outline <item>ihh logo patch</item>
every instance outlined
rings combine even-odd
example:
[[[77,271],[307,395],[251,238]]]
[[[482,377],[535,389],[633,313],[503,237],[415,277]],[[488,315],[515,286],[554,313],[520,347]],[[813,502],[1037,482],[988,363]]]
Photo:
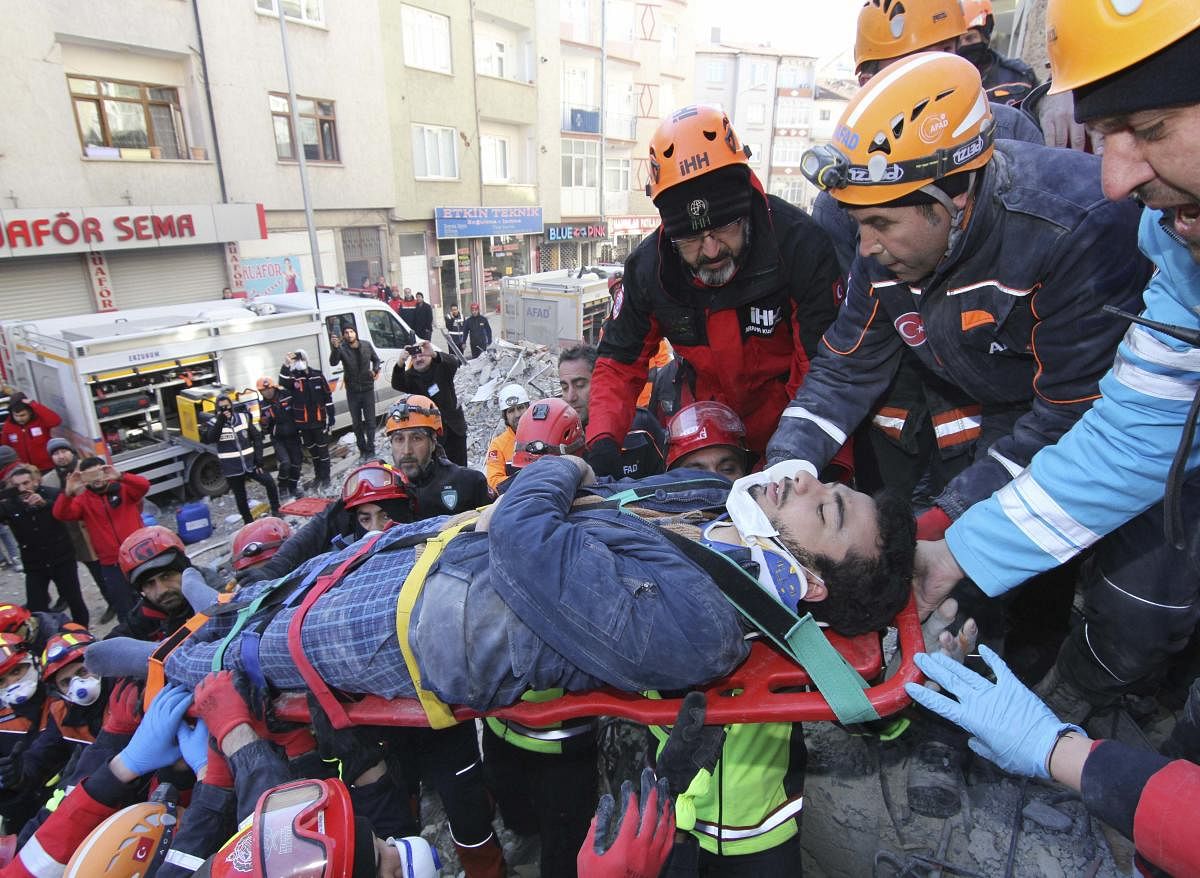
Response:
[[[926,331],[920,315],[916,312],[908,312],[899,316],[894,322],[895,328],[905,343],[912,347],[918,347],[926,342]]]
[[[768,336],[773,334],[782,316],[782,307],[768,308],[750,306],[743,322],[743,335],[753,335]]]

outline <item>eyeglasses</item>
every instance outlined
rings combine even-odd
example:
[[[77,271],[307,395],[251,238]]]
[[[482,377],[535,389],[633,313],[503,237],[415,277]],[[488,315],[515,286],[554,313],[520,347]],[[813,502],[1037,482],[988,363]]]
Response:
[[[671,238],[672,243],[678,248],[694,248],[700,246],[705,238],[709,236],[723,240],[740,231],[747,220],[747,217],[740,217],[734,221],[718,227],[708,229],[695,235]]]

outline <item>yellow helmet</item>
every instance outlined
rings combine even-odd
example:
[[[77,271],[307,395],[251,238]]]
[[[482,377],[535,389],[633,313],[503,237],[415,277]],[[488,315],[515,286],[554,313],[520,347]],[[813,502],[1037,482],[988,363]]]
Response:
[[[958,0],[866,0],[858,18],[854,54],[857,74],[866,62],[896,59],[956,38],[966,32],[967,28],[963,12]]]
[[[1098,81],[1143,61],[1200,27],[1200,5],[1192,0],[1049,0],[1046,12],[1047,40],[1052,73],[1051,94],[1072,90]]]
[[[803,156],[801,170],[808,179],[846,205],[882,205],[921,189],[934,181],[985,166],[994,152],[994,128],[992,114],[979,72],[969,61],[950,53],[932,52],[916,54],[892,65],[869,82],[848,105],[834,133],[834,143],[808,150]]]

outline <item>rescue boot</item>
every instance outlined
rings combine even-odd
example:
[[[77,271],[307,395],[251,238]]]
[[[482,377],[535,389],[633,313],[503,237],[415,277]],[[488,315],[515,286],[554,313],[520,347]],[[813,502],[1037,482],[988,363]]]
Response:
[[[1181,758],[1195,762],[1200,761],[1200,677],[1190,687],[1187,701],[1173,729],[1160,748],[1161,754],[1173,758]]]
[[[457,852],[467,878],[506,878],[506,864],[501,846],[493,833],[482,843],[470,847],[454,842]]]

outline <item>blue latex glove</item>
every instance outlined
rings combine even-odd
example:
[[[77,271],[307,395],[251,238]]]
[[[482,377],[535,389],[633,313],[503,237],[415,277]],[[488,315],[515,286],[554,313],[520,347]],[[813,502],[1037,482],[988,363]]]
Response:
[[[193,772],[198,777],[207,764],[209,752],[209,734],[207,726],[202,718],[195,722],[194,726],[185,721],[180,723],[177,730],[176,737],[177,743],[182,756]]]
[[[129,742],[119,755],[123,764],[133,773],[143,775],[172,764],[182,757],[176,738],[177,729],[192,700],[192,693],[186,688],[170,683],[157,694]]]
[[[995,684],[944,655],[916,654],[915,661],[924,674],[958,699],[954,700],[916,683],[906,683],[905,690],[914,701],[965,729],[974,736],[967,743],[973,751],[1013,774],[1049,779],[1048,760],[1058,739],[1069,730],[1083,734],[1082,728],[1060,721],[1039,698],[1019,681],[999,656],[985,645],[980,645],[979,652],[997,678]]]

